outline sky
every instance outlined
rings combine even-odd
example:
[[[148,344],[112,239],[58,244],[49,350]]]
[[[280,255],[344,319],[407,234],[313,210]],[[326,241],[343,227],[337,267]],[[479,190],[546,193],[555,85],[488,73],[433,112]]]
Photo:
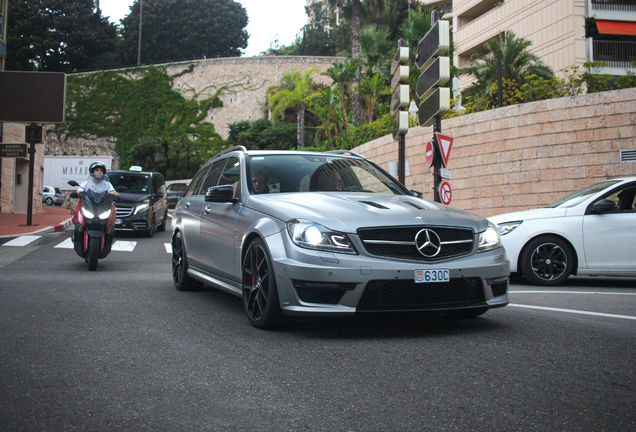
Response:
[[[255,56],[268,49],[274,41],[278,40],[278,46],[290,45],[295,39],[300,30],[308,22],[304,7],[306,0],[278,0],[274,1],[260,0],[235,0],[246,9],[249,20],[246,30],[250,36],[244,56]],[[135,0],[100,0],[100,6],[103,16],[109,17],[110,21],[118,24],[120,20],[130,13],[129,8]]]

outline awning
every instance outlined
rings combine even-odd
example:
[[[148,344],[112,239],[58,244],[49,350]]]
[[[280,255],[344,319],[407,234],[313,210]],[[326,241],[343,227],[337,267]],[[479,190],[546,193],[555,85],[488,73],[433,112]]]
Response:
[[[596,20],[597,27],[600,34],[627,35],[636,36],[636,22],[620,21],[616,21]]]

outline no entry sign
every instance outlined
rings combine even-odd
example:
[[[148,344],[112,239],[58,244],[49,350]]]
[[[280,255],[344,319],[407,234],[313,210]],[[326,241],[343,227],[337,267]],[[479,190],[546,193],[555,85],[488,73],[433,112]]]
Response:
[[[452,200],[452,190],[450,184],[446,181],[444,181],[440,183],[438,190],[441,202],[445,205],[450,205],[450,204]]]
[[[432,167],[434,162],[434,156],[435,152],[434,151],[433,144],[430,140],[426,145],[425,150],[426,164],[430,167]]]

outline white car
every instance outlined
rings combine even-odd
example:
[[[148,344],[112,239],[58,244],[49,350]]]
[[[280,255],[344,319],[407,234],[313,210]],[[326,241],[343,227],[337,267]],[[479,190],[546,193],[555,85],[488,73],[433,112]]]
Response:
[[[512,271],[520,274],[531,283],[545,286],[562,284],[571,274],[593,276],[636,277],[636,210],[633,205],[636,192],[636,176],[603,181],[576,192],[544,208],[530,210],[493,216],[488,219],[499,226],[501,237]]]

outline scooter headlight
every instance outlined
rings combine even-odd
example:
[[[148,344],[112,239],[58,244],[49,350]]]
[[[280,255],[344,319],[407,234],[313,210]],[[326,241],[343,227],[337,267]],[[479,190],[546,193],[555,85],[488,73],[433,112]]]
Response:
[[[82,210],[84,217],[88,219],[93,219],[95,216],[92,212],[88,210],[84,207],[83,206]]]
[[[111,214],[111,209],[107,209],[109,210],[105,211],[99,215],[99,218],[103,220],[109,218]]]

